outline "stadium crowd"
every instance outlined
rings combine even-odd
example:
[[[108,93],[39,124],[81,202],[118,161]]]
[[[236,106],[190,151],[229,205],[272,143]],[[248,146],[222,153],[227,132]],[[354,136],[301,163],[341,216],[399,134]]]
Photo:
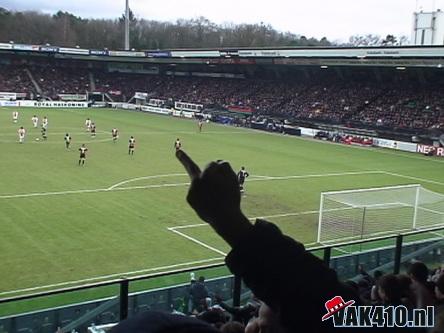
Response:
[[[323,261],[305,250],[302,244],[285,235],[273,224],[263,220],[257,220],[254,226],[243,214],[240,207],[240,195],[236,176],[228,163],[223,161],[211,162],[203,171],[180,149],[176,155],[190,175],[191,183],[187,197],[187,201],[200,217],[210,225],[230,246],[231,250],[226,259],[226,264],[233,273],[241,277],[254,294],[246,305],[239,307],[231,307],[215,296],[216,305],[212,305],[210,295],[203,278],[192,282],[189,289],[192,318],[183,313],[168,314],[148,311],[122,322],[112,329],[113,333],[134,332],[191,332],[210,333],[214,332],[237,333],[297,333],[350,332],[350,328],[334,327],[330,316],[344,309],[344,302],[355,301],[355,305],[405,306],[410,311],[434,306],[434,327],[411,329],[412,332],[439,333],[444,332],[444,266],[432,272],[420,261],[412,262],[406,274],[385,274],[377,270],[372,277],[361,267],[357,281],[340,282],[335,271],[326,266]],[[404,327],[382,327],[378,328],[360,328],[358,332],[406,332]],[[334,300],[338,301],[335,307],[328,307]]]
[[[95,70],[79,67],[29,66],[28,69],[41,89],[43,96],[57,100],[59,94],[84,94],[89,91],[106,93],[115,101],[128,101],[137,92],[146,92],[156,98],[202,104],[206,107],[214,107],[227,108],[231,106],[251,107],[257,115],[269,115],[278,116],[288,119],[343,124],[350,124],[368,127],[382,127],[404,129],[444,128],[444,93],[439,84],[421,84],[410,80],[383,83],[366,80],[365,78],[341,79],[327,75],[292,79],[273,80],[267,79],[229,79],[198,77],[182,77],[141,74],[132,74]],[[0,85],[0,91],[11,92],[32,92],[34,87],[23,66],[11,66],[2,66]]]
[[[31,94],[35,89],[30,79],[25,70],[26,67],[22,66],[10,66],[0,65],[0,92],[6,92],[23,93],[27,94],[27,98],[31,98]]]
[[[42,95],[55,100],[59,99],[59,94],[86,94],[87,91],[91,91],[89,79],[89,73],[86,69],[78,68],[65,67],[61,69],[57,67],[50,66],[44,67],[39,66],[32,68],[31,72],[41,89]]]

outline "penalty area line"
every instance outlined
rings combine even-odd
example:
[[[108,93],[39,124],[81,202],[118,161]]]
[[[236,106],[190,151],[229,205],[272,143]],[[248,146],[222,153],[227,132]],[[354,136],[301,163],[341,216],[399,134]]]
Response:
[[[215,248],[205,243],[194,238],[172,228],[168,228],[168,230],[191,241],[212,251],[222,255],[226,257],[226,253]]]
[[[52,288],[78,284],[88,282],[113,278],[123,277],[127,277],[128,275],[132,275],[165,270],[172,269],[180,267],[193,265],[206,263],[220,260],[224,260],[224,257],[216,257],[213,258],[183,263],[157,267],[127,272],[105,275],[91,278],[76,280],[69,281],[58,283],[35,287],[14,290],[10,291],[0,292],[0,296],[5,295],[15,294],[33,291]]]

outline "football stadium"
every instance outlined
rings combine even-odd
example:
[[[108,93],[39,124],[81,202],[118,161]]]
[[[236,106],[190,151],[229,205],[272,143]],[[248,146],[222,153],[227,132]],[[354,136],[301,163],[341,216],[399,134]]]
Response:
[[[147,44],[133,49],[135,31],[128,3],[120,24],[119,45],[107,48],[92,38],[79,46],[70,41],[72,32],[98,23],[61,12],[51,15],[0,9],[0,143],[0,253],[1,259],[0,302],[0,332],[297,332],[444,332],[444,32],[444,15],[440,10],[416,12],[412,41],[404,45],[393,36],[375,44],[344,45],[327,41],[295,37],[294,42],[232,45],[210,45],[198,39],[186,44]],[[24,40],[9,32],[20,19],[36,22],[36,32],[47,31],[46,21],[63,22],[65,40],[58,42],[28,31]],[[200,30],[201,22],[190,21]]]

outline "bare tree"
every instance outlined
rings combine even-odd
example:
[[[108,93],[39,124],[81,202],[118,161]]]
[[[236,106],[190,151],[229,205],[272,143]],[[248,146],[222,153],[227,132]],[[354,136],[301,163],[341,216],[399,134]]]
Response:
[[[217,25],[204,17],[198,17],[190,20],[180,19],[173,23],[153,21],[135,18],[134,12],[130,11],[130,44],[137,49],[158,49],[192,47],[196,48],[233,47],[263,47],[286,46],[326,46],[331,44],[325,37],[320,40],[297,35],[290,32],[282,32],[278,31],[268,24],[261,22],[257,24],[230,24]],[[79,46],[87,48],[98,48],[121,49],[123,37],[123,16],[118,19],[83,19],[66,12],[59,11],[53,16],[36,12],[12,12],[0,7],[0,41],[8,41],[12,40],[18,43],[43,44],[49,43],[54,45],[67,46]]]

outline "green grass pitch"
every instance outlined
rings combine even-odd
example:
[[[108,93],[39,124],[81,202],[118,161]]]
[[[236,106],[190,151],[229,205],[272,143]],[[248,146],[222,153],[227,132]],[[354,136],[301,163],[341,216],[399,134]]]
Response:
[[[0,108],[0,259],[2,274],[0,281],[0,297],[10,296],[10,291],[47,286],[65,286],[65,282],[76,281],[80,283],[99,281],[102,277],[107,278],[146,273],[216,262],[230,249],[208,226],[178,227],[202,223],[185,201],[188,179],[174,155],[173,143],[178,136],[185,150],[202,166],[214,159],[228,160],[236,171],[244,165],[251,175],[246,185],[246,195],[241,203],[248,217],[267,216],[291,236],[307,244],[314,242],[316,237],[320,192],[338,190],[418,183],[431,190],[444,193],[444,160],[388,150],[357,148],[206,123],[202,133],[197,133],[197,122],[169,117],[108,109],[19,109],[19,123],[12,123],[12,108]],[[43,143],[39,129],[32,129],[31,117],[35,114],[41,119],[46,115],[49,120],[48,140]],[[87,116],[97,124],[98,135],[94,140],[85,130],[84,123]],[[85,167],[78,167],[79,147],[84,142],[89,150]],[[127,155],[127,142],[132,134],[137,140],[135,156]],[[20,125],[27,129],[26,143],[18,144],[17,130]],[[70,150],[65,149],[63,138],[66,132],[74,138]],[[120,130],[118,143],[111,142],[111,130],[114,126]],[[190,237],[202,243],[193,242]]]

